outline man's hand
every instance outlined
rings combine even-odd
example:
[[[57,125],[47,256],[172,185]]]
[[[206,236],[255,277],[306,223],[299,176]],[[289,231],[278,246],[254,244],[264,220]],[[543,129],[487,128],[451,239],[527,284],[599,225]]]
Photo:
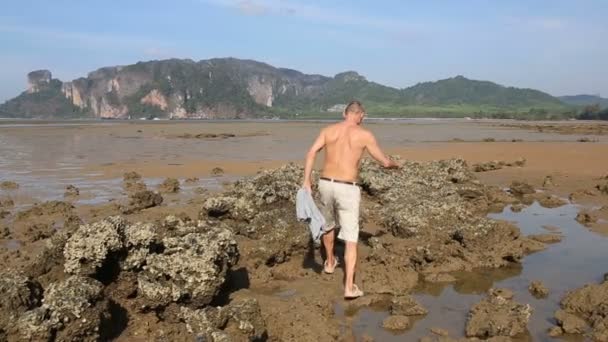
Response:
[[[397,164],[394,160],[388,159],[388,161],[384,166],[385,168],[392,169],[397,169],[401,167],[401,165]]]
[[[312,185],[310,181],[309,180],[305,180],[302,186],[302,188],[309,192],[311,195],[312,193]]]

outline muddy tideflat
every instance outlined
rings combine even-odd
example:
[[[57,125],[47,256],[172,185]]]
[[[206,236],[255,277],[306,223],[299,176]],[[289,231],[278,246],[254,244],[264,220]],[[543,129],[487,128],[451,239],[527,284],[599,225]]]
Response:
[[[334,278],[320,277],[298,257],[268,270],[270,283],[263,287],[251,280],[259,288],[243,289],[235,293],[235,298],[253,296],[259,300],[267,318],[278,318],[283,310],[292,311],[293,317],[308,317],[315,312],[299,312],[297,307],[289,309],[291,300],[309,307],[320,306],[330,316],[336,311],[332,323],[319,329],[330,336],[344,336],[344,328],[356,336],[370,335],[378,339],[389,338],[398,339],[421,337],[433,326],[445,329],[453,336],[462,336],[467,310],[493,285],[506,286],[516,291],[515,298],[538,308],[529,325],[530,334],[523,339],[543,338],[550,312],[565,291],[600,277],[605,271],[597,265],[585,267],[584,259],[600,260],[606,256],[600,246],[608,229],[608,195],[602,192],[602,185],[608,183],[608,137],[599,135],[593,137],[594,142],[577,142],[588,135],[528,130],[526,126],[506,127],[499,123],[459,120],[405,120],[369,122],[368,126],[377,136],[382,146],[390,153],[412,161],[427,161],[462,157],[469,165],[493,161],[511,163],[518,160],[526,160],[523,164],[475,174],[481,183],[508,189],[515,180],[528,184],[540,194],[556,195],[570,204],[556,209],[523,205],[519,214],[508,208],[492,218],[516,222],[523,234],[547,233],[541,226],[555,227],[564,235],[563,240],[544,251],[528,256],[518,267],[454,275],[457,279],[453,285],[427,284],[415,290],[415,296],[430,312],[427,317],[412,320],[412,328],[394,336],[378,327],[388,313],[375,311],[366,306],[354,316],[342,315],[343,303],[331,300],[340,294],[340,271]],[[0,181],[13,181],[21,185],[16,189],[0,190],[0,199],[9,198],[15,203],[7,206],[8,216],[0,220],[0,226],[12,226],[16,215],[36,202],[63,198],[68,184],[77,185],[80,194],[64,199],[74,204],[73,212],[85,222],[92,222],[120,212],[119,206],[127,196],[121,179],[126,171],[137,171],[150,189],[154,190],[168,177],[178,178],[183,186],[179,194],[165,194],[163,205],[125,215],[131,221],[156,222],[170,214],[195,218],[203,205],[199,190],[205,188],[219,192],[224,183],[290,162],[301,164],[304,154],[325,122],[174,122],[48,123],[34,124],[19,122],[0,124]],[[52,215],[24,217],[14,226],[16,237],[26,241],[6,240],[1,263],[13,266],[28,261],[28,255],[39,248],[62,220],[49,222],[66,210],[51,207]],[[541,277],[551,290],[550,299],[545,301],[531,298],[527,291],[528,282]],[[574,220],[579,211],[589,212],[590,221],[583,227]],[[363,226],[365,237],[374,236],[379,228],[371,222]],[[270,325],[287,336],[290,322],[274,322]],[[136,325],[128,331],[146,334],[146,327]],[[442,311],[450,307],[450,322],[444,322]],[[155,322],[155,317],[149,313],[141,321]],[[362,258],[370,255],[369,247],[362,247]],[[317,254],[315,263],[322,262]]]

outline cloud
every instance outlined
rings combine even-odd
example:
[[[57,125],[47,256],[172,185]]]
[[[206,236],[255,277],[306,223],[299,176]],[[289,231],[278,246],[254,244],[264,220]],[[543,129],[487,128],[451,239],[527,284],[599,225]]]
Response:
[[[242,0],[237,3],[236,6],[241,13],[248,15],[261,15],[267,13],[269,10],[269,8],[259,3],[252,0]]]
[[[42,38],[52,41],[67,41],[72,43],[76,43],[81,47],[85,47],[91,49],[106,49],[109,47],[114,47],[140,49],[152,46],[161,46],[167,44],[146,37],[138,36],[132,36],[121,34],[111,34],[88,32],[79,32],[62,30],[53,28],[6,24],[0,24],[0,32],[15,34],[20,34],[30,36],[36,38]]]
[[[362,26],[367,28],[391,31],[411,31],[420,30],[421,27],[399,20],[388,18],[370,16],[366,14],[361,14],[325,7],[318,6],[291,0],[198,0],[203,3],[221,7],[230,8],[237,10],[243,14],[263,14],[283,16],[292,16],[312,21],[328,24],[347,26]]]
[[[508,25],[513,26],[529,29],[535,30],[550,31],[556,31],[564,29],[568,27],[569,23],[565,19],[552,17],[507,17],[505,21]]]

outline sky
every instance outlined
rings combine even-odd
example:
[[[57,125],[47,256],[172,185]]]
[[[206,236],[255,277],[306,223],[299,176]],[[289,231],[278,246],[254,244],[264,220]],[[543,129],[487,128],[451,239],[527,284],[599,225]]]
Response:
[[[262,61],[278,67],[292,68],[307,73],[331,76],[346,70],[355,70],[372,81],[399,88],[460,75],[473,79],[487,80],[508,86],[539,89],[555,96],[577,94],[601,94],[608,98],[608,0],[460,0],[208,0],[104,0],[3,0],[0,13],[0,102],[16,96],[26,88],[26,73],[38,69],[50,69],[54,77],[66,81],[85,76],[89,72],[104,66],[132,64],[139,61],[172,58],[206,59],[220,57],[232,57]]]

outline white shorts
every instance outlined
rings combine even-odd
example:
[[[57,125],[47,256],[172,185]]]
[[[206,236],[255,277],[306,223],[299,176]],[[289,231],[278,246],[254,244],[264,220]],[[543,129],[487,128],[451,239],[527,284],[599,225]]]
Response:
[[[321,202],[319,208],[326,221],[325,231],[330,231],[336,227],[336,222],[339,222],[340,231],[338,238],[345,241],[352,242],[357,242],[359,233],[359,211],[361,195],[360,187],[356,185],[339,183],[329,181],[321,179],[319,182],[319,189]]]

